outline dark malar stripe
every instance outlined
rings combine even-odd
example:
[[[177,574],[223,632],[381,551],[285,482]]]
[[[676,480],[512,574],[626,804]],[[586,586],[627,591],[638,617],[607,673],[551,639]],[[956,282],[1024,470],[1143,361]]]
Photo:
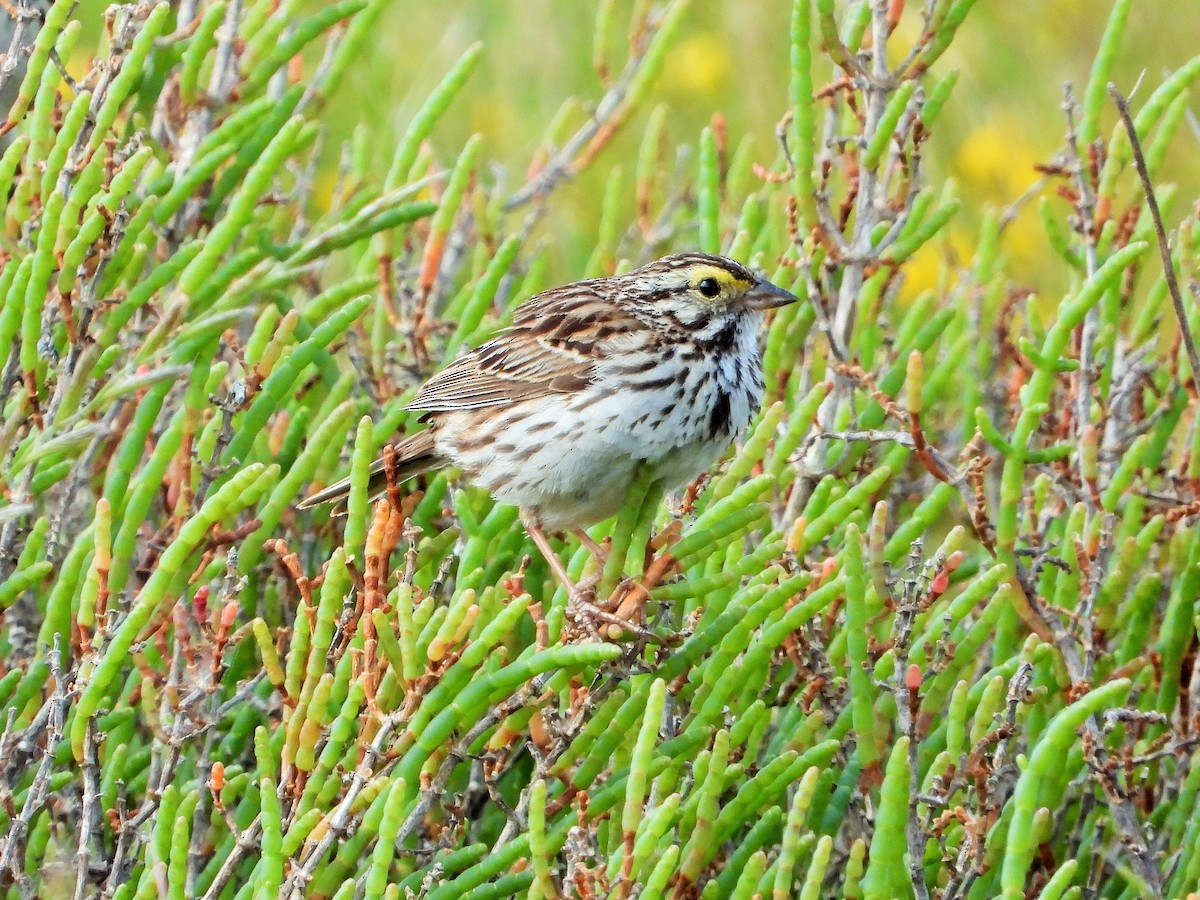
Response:
[[[717,397],[711,410],[709,421],[709,439],[715,439],[720,435],[728,433],[730,428],[732,415],[730,394],[726,390],[719,388]]]
[[[731,353],[734,349],[741,323],[738,318],[731,317],[725,325],[711,338],[695,338],[696,345],[706,353],[723,355]]]

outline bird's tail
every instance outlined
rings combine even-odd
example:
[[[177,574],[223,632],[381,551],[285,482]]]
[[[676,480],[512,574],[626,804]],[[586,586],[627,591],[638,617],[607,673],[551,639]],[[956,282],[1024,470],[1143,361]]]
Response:
[[[443,465],[443,461],[435,450],[432,430],[425,430],[409,437],[396,446],[396,480],[399,482]],[[334,504],[333,515],[346,515],[351,479],[347,477],[302,500],[296,507],[302,510],[309,509],[322,504]],[[369,468],[368,497],[373,502],[386,494],[387,478],[384,469],[384,459],[380,458],[371,463]]]

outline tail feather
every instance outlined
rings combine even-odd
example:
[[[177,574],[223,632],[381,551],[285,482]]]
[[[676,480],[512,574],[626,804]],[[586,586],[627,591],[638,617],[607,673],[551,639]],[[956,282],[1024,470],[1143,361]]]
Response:
[[[396,446],[396,481],[403,481],[429,470],[441,467],[444,463],[435,450],[432,430],[425,430],[409,437]],[[346,477],[297,503],[297,509],[304,510],[325,504],[334,504],[333,515],[346,515],[350,489],[350,478]],[[372,462],[369,467],[368,496],[372,503],[386,494],[387,482],[384,460],[380,458]]]

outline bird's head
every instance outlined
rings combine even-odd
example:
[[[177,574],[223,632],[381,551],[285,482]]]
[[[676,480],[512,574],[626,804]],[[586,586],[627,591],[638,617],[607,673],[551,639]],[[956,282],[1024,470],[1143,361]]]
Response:
[[[798,301],[798,297],[753,272],[733,259],[702,253],[685,253],[657,259],[620,277],[626,284],[626,294],[635,304],[678,327],[703,330],[713,325]]]

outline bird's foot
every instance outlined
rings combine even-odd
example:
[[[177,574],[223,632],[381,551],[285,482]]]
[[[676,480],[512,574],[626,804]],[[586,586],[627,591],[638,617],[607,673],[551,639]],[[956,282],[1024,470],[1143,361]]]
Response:
[[[599,579],[589,579],[569,589],[568,598],[567,618],[579,629],[580,633],[586,633],[601,640],[617,640],[627,633],[654,643],[664,644],[663,638],[654,632],[599,606],[595,601],[595,582]]]
[[[523,521],[529,534],[559,581],[568,590],[567,621],[573,633],[581,637],[592,636],[600,640],[617,640],[629,632],[642,639],[662,643],[662,639],[656,634],[634,622],[598,605],[595,590],[602,576],[600,571],[577,583],[573,583],[566,569],[553,551],[542,528],[534,516],[523,514]],[[578,529],[576,534],[591,551],[607,556],[607,550]]]

